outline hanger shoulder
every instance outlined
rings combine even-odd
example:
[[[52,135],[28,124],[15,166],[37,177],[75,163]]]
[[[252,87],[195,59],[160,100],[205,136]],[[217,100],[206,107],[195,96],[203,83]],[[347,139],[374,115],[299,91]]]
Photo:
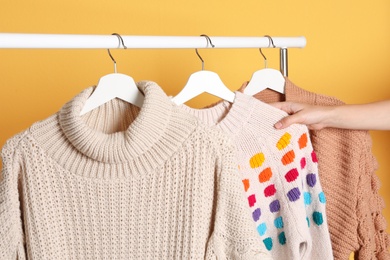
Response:
[[[285,80],[282,74],[277,70],[269,68],[265,68],[257,71],[253,73],[252,77],[249,83],[244,90],[244,94],[251,95],[258,93],[267,88],[274,90],[280,93],[284,94],[284,90]]]
[[[206,79],[201,76],[205,76],[207,74],[201,73],[205,71],[199,71],[192,74],[191,74],[187,82],[181,91],[175,96],[172,99],[173,102],[178,105],[182,104],[191,99],[201,94],[205,91],[205,83]]]
[[[182,104],[195,97],[205,92],[226,100],[230,102],[234,102],[235,93],[226,87],[222,81],[217,73],[211,71],[203,70],[194,73],[190,76],[186,84],[182,90],[174,97],[172,99],[173,102],[178,105]]]
[[[80,114],[80,116],[94,109],[115,98],[119,98],[125,101],[135,105],[141,108],[144,98],[144,97],[137,87],[132,77],[124,74],[118,73],[112,73],[102,77],[99,81],[97,86],[94,91],[91,95],[87,100]]]
[[[119,73],[114,73],[106,75],[102,78],[104,82],[101,84],[107,85],[107,88],[103,88],[107,91],[105,94],[109,94],[107,92],[113,93],[112,95],[125,101],[135,105],[141,108],[144,98],[143,94],[139,90],[133,78],[127,75]]]
[[[211,79],[207,89],[206,88],[206,92],[213,95],[233,103],[235,97],[235,93],[228,88],[222,81],[218,74],[210,71],[213,74],[209,76],[213,79]]]

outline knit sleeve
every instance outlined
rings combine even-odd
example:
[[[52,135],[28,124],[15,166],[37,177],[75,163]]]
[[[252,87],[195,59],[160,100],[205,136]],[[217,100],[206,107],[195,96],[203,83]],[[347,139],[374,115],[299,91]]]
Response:
[[[224,143],[224,151],[221,156],[222,157],[218,164],[217,171],[215,218],[214,229],[208,244],[205,259],[246,259],[250,260],[261,259],[272,259],[256,232],[256,227],[250,217],[249,208],[245,199],[242,183],[238,173],[237,167],[234,163],[233,158],[233,147]]]
[[[377,163],[371,151],[371,139],[367,137],[366,141],[370,143],[366,144],[367,150],[361,154],[360,166],[359,166],[362,173],[359,180],[359,186],[357,212],[357,217],[360,219],[358,227],[358,231],[360,248],[356,254],[358,260],[371,259],[374,255],[376,259],[383,260],[390,259],[390,254],[388,249],[390,244],[390,240],[389,235],[386,231],[386,221],[382,214],[384,203],[378,192],[380,185],[379,179],[375,172],[377,168]]]
[[[3,165],[1,170],[0,183],[0,259],[7,259],[11,260],[22,259],[26,259],[25,255],[23,241],[23,236],[21,216],[18,187],[20,167],[15,150],[16,143],[19,136],[15,136],[15,137],[7,141],[2,150],[1,156]]]

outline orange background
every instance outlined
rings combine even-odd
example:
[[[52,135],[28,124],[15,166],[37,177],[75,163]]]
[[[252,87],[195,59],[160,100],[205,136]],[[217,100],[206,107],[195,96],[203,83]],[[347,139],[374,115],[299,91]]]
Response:
[[[294,83],[307,90],[337,97],[347,103],[361,103],[390,98],[390,0],[366,1],[318,1],[298,0],[294,1],[278,0],[221,1],[213,0],[181,1],[177,0],[155,1],[148,0],[138,1],[128,0],[106,1],[79,0],[57,1],[2,1],[0,12],[0,32],[80,34],[109,34],[116,32],[125,35],[188,35],[193,36],[204,34],[211,36],[262,36],[266,34],[273,36],[306,36],[308,45],[303,49],[289,49],[289,76]],[[83,89],[97,83],[100,77],[113,71],[113,65],[105,50],[31,50],[0,49],[0,147],[13,135],[27,128],[34,122],[45,118],[59,110],[62,105]],[[136,80],[154,80],[170,95],[176,95],[185,84],[190,74],[200,69],[201,65],[193,50],[128,50],[112,50],[118,64],[118,72],[130,75]],[[199,50],[205,61],[205,68],[217,72],[230,89],[235,90],[257,70],[263,67],[263,61],[257,49]],[[389,159],[390,131],[372,131],[373,151],[380,165],[378,172],[382,185],[380,193],[390,206]],[[194,107],[201,107],[215,100],[205,93],[187,104]],[[269,61],[269,67],[279,68],[278,50],[264,49]],[[383,213],[390,223],[390,210],[387,206]]]

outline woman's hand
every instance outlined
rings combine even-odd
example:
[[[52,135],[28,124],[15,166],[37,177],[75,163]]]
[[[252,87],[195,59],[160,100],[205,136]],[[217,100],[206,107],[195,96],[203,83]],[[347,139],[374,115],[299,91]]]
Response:
[[[277,122],[274,126],[278,129],[282,129],[287,127],[294,123],[303,124],[307,125],[308,128],[314,130],[319,130],[323,128],[328,126],[328,122],[331,117],[333,107],[321,106],[316,106],[307,104],[291,102],[278,102],[269,104],[284,111],[290,115]]]

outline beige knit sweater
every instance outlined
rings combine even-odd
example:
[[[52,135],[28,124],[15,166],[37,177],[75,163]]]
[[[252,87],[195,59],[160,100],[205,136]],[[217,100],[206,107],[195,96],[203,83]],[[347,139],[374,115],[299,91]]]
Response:
[[[177,108],[156,84],[151,82],[138,84],[145,95],[145,102],[140,110],[120,100],[113,100],[80,117],[80,110],[93,89],[89,88],[79,94],[54,115],[33,125],[27,130],[8,140],[2,151],[3,166],[0,187],[0,259],[216,259],[268,259],[264,245],[259,239],[251,217],[233,158],[233,148],[228,139],[218,131],[203,126],[192,116]]]
[[[335,259],[346,260],[351,252],[355,252],[356,259],[363,260],[380,259],[378,260],[390,259],[388,248],[390,240],[386,230],[386,222],[381,212],[384,207],[383,199],[378,195],[379,181],[375,173],[377,166],[371,150],[371,139],[368,131],[362,131],[327,128],[322,130],[311,131],[311,140],[318,157],[319,172],[323,188],[327,198],[327,215],[333,250]],[[267,89],[255,95],[256,98],[265,102],[288,101],[294,101],[318,105],[340,105],[341,101],[335,98],[310,92],[298,87],[286,78],[285,96]],[[245,83],[241,90],[245,89]]]

